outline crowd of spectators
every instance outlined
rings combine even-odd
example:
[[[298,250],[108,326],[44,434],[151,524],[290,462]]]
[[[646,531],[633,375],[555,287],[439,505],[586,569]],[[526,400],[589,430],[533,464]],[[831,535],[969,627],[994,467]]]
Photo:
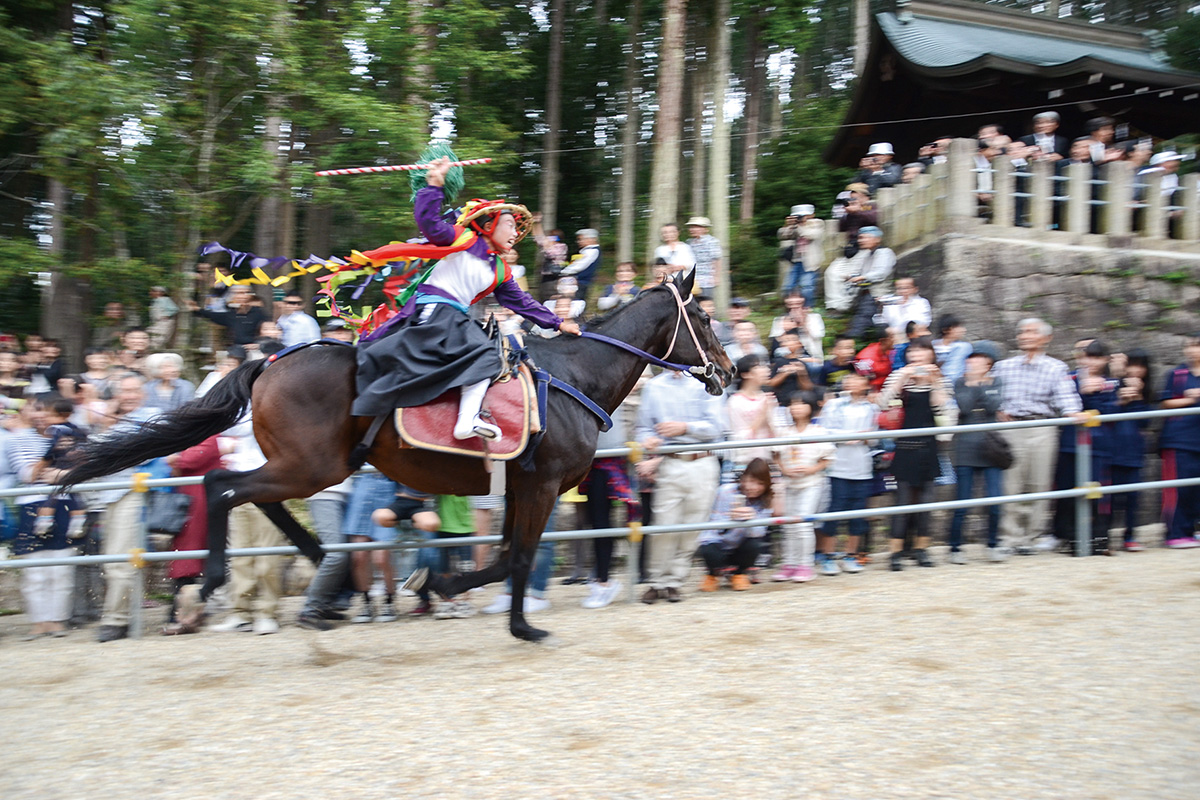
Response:
[[[1088,413],[1184,407],[1200,401],[1200,335],[1187,339],[1183,362],[1156,391],[1144,352],[1117,353],[1096,339],[1076,342],[1074,369],[1047,354],[1053,331],[1040,319],[1023,320],[1015,332],[1016,354],[1005,359],[1003,344],[972,340],[960,318],[934,310],[914,276],[899,275],[871,199],[879,189],[909,181],[946,155],[947,137],[924,146],[915,161],[897,165],[891,144],[876,143],[833,208],[841,236],[837,257],[825,265],[826,229],[811,202],[794,205],[779,231],[782,309],[762,317],[744,297],[719,310],[712,296],[724,269],[720,247],[705,216],[687,219],[687,241],[676,224],[663,225],[653,264],[620,263],[604,285],[599,230],[580,228],[570,249],[562,231],[536,228],[537,268],[511,267],[559,317],[577,319],[618,308],[676,271],[696,269],[698,301],[735,366],[735,382],[722,397],[710,397],[699,383],[678,373],[648,374],[614,416],[617,423],[600,447],[639,441],[648,455],[632,468],[622,459],[598,459],[585,483],[565,497],[579,526],[609,527],[615,518],[667,525],[712,522],[709,531],[650,536],[642,543],[641,601],[675,603],[687,596],[697,555],[704,566],[699,591],[747,590],[762,579],[800,583],[860,571],[870,562],[872,523],[866,515],[840,522],[730,528],[722,522],[830,511],[866,512],[872,505],[928,503],[936,486],[952,486],[959,500],[1074,486],[1075,427],[1028,427],[993,435],[894,437],[894,430],[991,421],[1055,419]],[[63,441],[126,430],[203,394],[241,363],[324,337],[353,341],[352,332],[338,319],[319,325],[299,292],[266,297],[248,286],[215,286],[204,274],[200,301],[175,305],[161,286],[152,288],[146,329],[117,302],[107,305],[77,374],[67,370],[58,342],[36,336],[0,338],[0,394],[9,412],[0,438],[4,487],[53,481],[63,466]],[[426,549],[407,560],[388,551],[330,555],[309,583],[298,624],[323,631],[337,621],[386,622],[407,615],[450,619],[509,610],[512,598],[503,593],[481,610],[467,596],[440,598],[420,594],[406,610],[397,606],[398,582],[418,566],[441,572],[481,565],[489,551],[463,547]],[[377,475],[357,475],[308,499],[310,525],[324,544],[491,533],[503,497],[431,497]],[[27,558],[140,548],[145,494],[124,490],[59,498],[32,491],[1,510],[13,553]],[[68,624],[97,620],[100,642],[126,637],[134,567],[109,563],[101,581],[86,568],[46,567],[22,571],[31,638],[65,635]],[[1111,120],[1094,120],[1087,137],[1069,141],[1057,132],[1057,115],[1040,114],[1025,140],[1013,142],[995,125],[980,129],[980,156],[1098,163],[1127,158],[1171,174],[1180,157],[1118,140]],[[980,554],[991,563],[1074,545],[1075,503],[1035,501],[986,507]],[[210,630],[267,634],[278,631],[283,558],[234,559],[225,615]],[[929,513],[893,516],[887,533],[888,568],[933,567],[932,541],[945,537],[949,564],[967,564],[968,510],[960,507],[938,531]],[[216,467],[252,470],[264,462],[247,416],[234,429],[143,469],[157,476],[200,476]],[[1091,431],[1092,473],[1101,483],[1137,483],[1149,448],[1142,425],[1109,423]],[[1093,503],[1093,552],[1136,551],[1137,492]],[[611,605],[623,586],[613,574],[614,540],[576,547],[568,581],[590,583],[585,609]],[[1200,420],[1184,416],[1165,425],[1159,439],[1164,477],[1200,477]],[[1182,489],[1163,493],[1167,547],[1195,547],[1200,490]],[[280,534],[258,508],[242,505],[230,519],[231,547],[279,544]],[[209,363],[197,385],[184,378],[185,358],[171,347],[188,312]],[[525,611],[545,611],[555,547],[544,542],[536,560]],[[172,546],[195,550],[205,546],[204,503],[195,501]],[[725,441],[817,436],[826,433],[855,434],[852,440],[722,449]],[[168,574],[176,597],[202,574],[200,561],[175,561]],[[554,336],[492,306],[502,332],[526,336]],[[164,634],[195,633],[199,622],[173,607]],[[664,444],[694,444],[695,452],[657,456]],[[1113,523],[1123,532],[1118,542],[1107,541]],[[1125,508],[1118,520],[1111,499]]]

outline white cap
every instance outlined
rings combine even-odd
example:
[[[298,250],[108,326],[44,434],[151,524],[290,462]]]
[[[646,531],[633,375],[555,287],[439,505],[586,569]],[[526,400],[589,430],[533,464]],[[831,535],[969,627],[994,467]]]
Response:
[[[885,142],[872,144],[868,150],[867,154],[868,156],[879,155],[894,155],[892,144]]]
[[[789,214],[791,216],[801,217],[813,215],[815,212],[815,207],[811,204],[799,204],[791,207]]]
[[[1174,151],[1168,150],[1156,154],[1152,156],[1149,162],[1150,166],[1158,166],[1164,163],[1172,161],[1182,161],[1184,157]]]

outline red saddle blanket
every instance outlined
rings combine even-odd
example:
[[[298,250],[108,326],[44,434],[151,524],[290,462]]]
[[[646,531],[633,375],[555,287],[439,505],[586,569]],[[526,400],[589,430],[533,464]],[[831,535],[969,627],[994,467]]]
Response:
[[[459,389],[452,389],[424,406],[396,409],[394,418],[396,428],[401,438],[401,446],[478,457],[490,457],[497,460],[512,460],[526,449],[530,435],[540,430],[533,378],[523,365],[516,373],[506,376],[489,387],[482,405],[482,411],[491,415],[491,422],[499,426],[502,432],[501,439],[488,441],[476,436],[462,441],[454,438],[453,429],[457,420],[460,395]]]

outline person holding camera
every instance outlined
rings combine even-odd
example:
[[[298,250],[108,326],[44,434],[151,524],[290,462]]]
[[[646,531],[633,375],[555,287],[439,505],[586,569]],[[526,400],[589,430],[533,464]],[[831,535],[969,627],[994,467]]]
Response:
[[[904,417],[901,429],[931,428],[937,424],[936,419],[950,415],[956,409],[952,396],[952,389],[935,362],[935,351],[929,338],[920,338],[909,343],[907,365],[891,373],[878,396],[877,403],[883,411],[896,404],[903,407]],[[897,438],[893,469],[897,482],[896,505],[922,504],[930,500],[933,483],[940,473],[937,442],[933,436]],[[914,537],[912,556],[922,568],[935,566],[928,553],[930,537],[928,512],[892,516],[890,540],[890,566],[892,571],[901,571],[905,537],[911,531]]]
[[[782,291],[785,297],[798,290],[804,297],[806,304],[811,308],[815,306],[817,277],[824,262],[822,243],[826,227],[823,221],[815,217],[815,207],[811,204],[799,204],[792,207],[783,227],[777,233],[780,243],[781,261],[786,262],[787,277]]]
[[[866,184],[871,194],[876,194],[879,189],[894,186],[902,182],[902,171],[900,165],[893,162],[894,152],[892,145],[886,141],[870,145],[866,157],[860,160],[860,170],[856,177],[856,181]]]

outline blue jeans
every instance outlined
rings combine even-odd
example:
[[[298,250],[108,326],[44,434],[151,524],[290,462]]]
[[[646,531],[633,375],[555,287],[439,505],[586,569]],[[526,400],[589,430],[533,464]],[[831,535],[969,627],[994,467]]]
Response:
[[[792,267],[785,285],[783,294],[785,297],[798,288],[805,299],[806,306],[811,309],[815,307],[815,290],[818,273],[814,271],[806,271],[802,263],[796,262]]]
[[[956,500],[971,500],[976,475],[982,474],[984,485],[984,497],[994,497],[1002,495],[1002,470],[995,467],[956,466],[957,489]],[[949,540],[952,552],[958,552],[962,544],[962,533],[963,521],[968,509],[960,508],[954,511],[950,529]],[[987,546],[992,549],[998,545],[999,522],[1001,510],[999,505],[988,506],[988,525]]]
[[[872,479],[857,480],[832,477],[831,482],[831,497],[830,512],[836,512],[866,509],[872,486]],[[849,535],[862,537],[869,531],[869,525],[867,517],[860,517],[847,521]],[[823,535],[837,537],[841,521],[826,520],[823,524]]]
[[[399,533],[399,527],[387,528],[374,524],[370,517],[375,510],[390,506],[395,499],[398,485],[380,473],[365,473],[354,476],[351,493],[347,504],[344,530],[347,535],[365,536],[377,542],[395,542]]]

